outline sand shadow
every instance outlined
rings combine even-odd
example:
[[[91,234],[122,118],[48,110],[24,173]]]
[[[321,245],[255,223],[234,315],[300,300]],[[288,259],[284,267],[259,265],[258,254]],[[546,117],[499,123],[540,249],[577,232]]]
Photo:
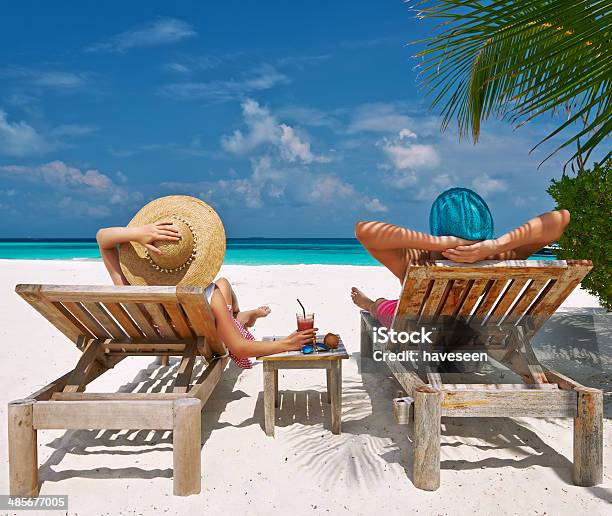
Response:
[[[524,469],[535,466],[552,468],[564,482],[571,484],[571,461],[552,447],[527,425],[510,418],[462,418],[442,417],[442,453],[441,470],[468,470],[510,467],[517,469]],[[399,454],[405,461],[402,466],[408,479],[412,480],[412,450],[413,442],[412,425],[397,425],[391,414],[391,398],[383,399],[376,394],[381,386],[381,376],[386,376],[386,382],[392,386],[391,390],[393,394],[400,386],[385,370],[380,363],[380,374],[369,373],[363,374],[363,383],[365,390],[369,392],[373,404],[382,404],[381,410],[373,408],[373,413],[383,412],[390,415],[384,418],[404,435],[397,441],[399,445],[407,447]],[[444,449],[467,446],[486,451],[501,450],[506,457],[489,457],[478,460],[464,460],[444,459]],[[385,458],[396,462],[397,453]],[[559,419],[549,419],[550,423],[561,424]],[[364,370],[372,371],[372,365],[365,365]],[[571,424],[566,430],[571,433]]]
[[[412,482],[412,425],[398,425],[392,414],[391,401],[400,387],[385,366],[367,359],[361,360],[360,353],[353,353],[351,359],[357,362],[360,375],[344,376],[343,384],[342,436],[336,436],[331,433],[330,406],[327,402],[324,374],[320,384],[314,389],[299,391],[279,389],[280,403],[276,409],[275,429],[286,428],[285,435],[297,466],[308,470],[324,483],[336,482],[340,476],[346,483],[370,486],[377,482],[390,467],[397,468]],[[571,462],[544,442],[535,432],[509,418],[489,418],[485,420],[472,418],[443,418],[442,448],[469,445],[484,450],[503,450],[521,458],[489,458],[477,461],[459,460],[442,460],[441,468],[450,470],[512,467],[523,469],[536,465],[553,468],[564,481],[571,483]],[[235,426],[239,427],[257,424],[264,431],[263,393],[259,393],[252,417]],[[482,444],[471,444],[478,439]]]
[[[535,351],[543,365],[567,375],[586,386],[598,388],[604,392],[604,415],[609,419],[611,406],[612,379],[608,372],[612,363],[612,314],[600,309],[567,309],[554,315],[544,326],[533,341]],[[442,456],[445,448],[465,445],[485,450],[503,450],[505,454],[512,453],[512,458],[489,457],[479,460],[442,460],[441,469],[463,470],[510,467],[520,469],[538,466],[551,468],[567,485],[572,485],[572,462],[539,437],[537,433],[530,429],[528,423],[508,418],[453,418],[443,417],[442,422]],[[400,387],[382,364],[372,365],[372,361],[355,354],[352,356],[357,359],[365,390],[370,394],[374,412],[378,412],[373,406],[378,403],[388,404],[386,410],[391,412],[390,399],[385,400],[376,394],[381,388],[381,376],[385,376],[394,389]],[[512,371],[490,368],[476,381],[485,383],[489,381],[504,383],[511,380],[520,381]],[[402,426],[408,439],[410,451],[406,455],[405,471],[408,478],[412,478],[412,438],[410,425]],[[608,501],[612,498],[611,490],[600,487],[585,488],[596,497]],[[567,424],[560,419],[546,419],[552,424],[560,425],[571,435],[572,423]],[[394,452],[389,457],[394,463],[397,456]],[[372,370],[379,368],[379,378]],[[476,439],[482,444],[473,444]]]
[[[612,419],[612,347],[612,314],[601,308],[569,308],[554,314],[536,335],[532,342],[534,350],[539,360],[546,366],[570,377],[586,386],[602,389],[604,397],[604,418]]]
[[[70,430],[45,445],[56,449],[39,468],[39,486],[46,482],[57,482],[71,478],[138,478],[142,479],[163,478],[171,478],[173,474],[172,468],[160,469],[146,469],[138,467],[74,469],[55,470],[69,454],[84,455],[122,455],[135,456],[162,451],[172,451],[172,430],[108,430]],[[222,377],[202,411],[202,424],[201,447],[203,447],[213,431],[221,427],[219,419],[227,404],[246,395],[244,392],[232,390],[242,370],[230,362]],[[121,386],[117,392],[153,393],[167,391],[172,387],[180,360],[172,358],[168,366],[161,366],[153,362],[139,372],[132,380]],[[205,362],[199,358],[193,372],[194,379],[205,369]]]
[[[327,401],[327,395],[324,389],[320,390],[313,390],[315,389],[295,391],[279,389],[279,404],[275,411],[275,427],[286,427],[296,423],[304,425],[317,425],[322,424],[324,428],[330,430],[331,410],[331,406]],[[258,418],[261,429],[264,430],[263,416],[264,412],[263,392],[260,392],[257,399],[254,414],[262,416]]]
[[[411,425],[397,425],[392,415],[391,401],[400,387],[386,367],[369,359],[362,360],[359,353],[352,353],[351,360],[357,362],[358,375],[343,379],[343,440],[329,433],[329,411],[320,393],[325,389],[323,381],[319,390],[303,392],[281,391],[281,402],[287,397],[288,403],[277,408],[276,426],[287,427],[290,447],[295,450],[298,465],[308,468],[323,482],[337,481],[340,475],[347,481],[367,485],[380,480],[381,474],[390,467],[400,467],[408,479],[412,480],[412,444]],[[521,470],[535,466],[551,468],[564,483],[572,485],[571,473],[572,463],[529,427],[529,422],[507,418],[446,418],[442,418],[442,450],[465,445],[486,451],[499,450],[501,456],[472,460],[442,459],[442,470],[467,470],[510,467]],[[612,383],[605,371],[612,359],[610,344],[612,315],[599,312],[576,310],[559,314],[546,324],[534,342],[534,346],[543,364],[571,377],[585,385],[602,389],[607,397],[606,412],[609,418],[609,399]],[[491,367],[471,380],[480,383],[503,383],[521,380],[512,372]],[[610,490],[601,487],[585,488],[597,498],[610,500]],[[254,417],[261,427],[263,419],[263,399],[260,395]],[[547,419],[552,424],[561,425],[571,436],[572,424],[558,419]]]

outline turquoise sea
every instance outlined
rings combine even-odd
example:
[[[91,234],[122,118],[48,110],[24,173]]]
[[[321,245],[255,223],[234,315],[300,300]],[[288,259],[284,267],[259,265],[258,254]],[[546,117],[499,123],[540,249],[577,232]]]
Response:
[[[354,238],[322,239],[272,238],[228,238],[225,264],[258,265],[292,264],[378,265]],[[62,259],[101,259],[94,239],[0,239],[0,259],[36,259],[45,260]],[[545,258],[552,259],[553,255],[534,255],[533,258],[541,259]]]

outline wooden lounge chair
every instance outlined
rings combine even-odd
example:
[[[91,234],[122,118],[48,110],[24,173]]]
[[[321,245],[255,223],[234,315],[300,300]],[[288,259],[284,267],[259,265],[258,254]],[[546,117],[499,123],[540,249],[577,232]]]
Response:
[[[198,494],[201,489],[201,407],[205,404],[222,375],[228,360],[226,348],[217,335],[214,320],[202,288],[26,285],[18,285],[15,291],[76,345],[82,354],[74,369],[25,399],[11,402],[8,407],[10,494],[18,496],[36,496],[38,492],[37,431],[44,429],[148,429],[173,431],[174,495]],[[86,385],[128,356],[175,356],[182,357],[171,392],[149,393],[84,393]],[[192,381],[192,373],[197,356],[206,358],[207,366],[200,376]]]
[[[529,341],[593,267],[590,261],[487,261],[475,264],[461,264],[449,261],[421,262],[411,265],[407,271],[400,300],[392,324],[392,329],[413,331],[424,323],[435,324],[451,317],[454,324],[463,324],[477,329],[480,343],[490,359],[520,375],[525,384],[444,384],[442,374],[410,362],[384,360],[409,397],[393,400],[405,409],[414,399],[413,481],[416,487],[427,490],[436,490],[440,483],[440,417],[519,417],[574,418],[574,442],[573,481],[578,486],[594,486],[603,481],[603,396],[600,390],[585,387],[571,379],[539,364]],[[361,312],[361,356],[371,358],[380,345],[373,345],[372,329],[380,324],[367,312]]]

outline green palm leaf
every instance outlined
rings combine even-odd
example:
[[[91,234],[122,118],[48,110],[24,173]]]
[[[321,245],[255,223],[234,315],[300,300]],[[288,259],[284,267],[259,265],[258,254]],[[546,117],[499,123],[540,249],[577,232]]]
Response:
[[[575,131],[545,159],[569,145],[576,144],[578,149],[567,162],[582,159],[606,141],[610,131],[612,110],[612,11],[610,0],[489,0],[421,0],[414,5],[420,18],[441,20],[436,35],[420,42],[425,47],[416,55],[423,59],[419,66],[419,80],[428,95],[433,95],[432,108],[441,108],[443,130],[456,120],[460,138],[470,134],[475,143],[479,140],[482,122],[491,117],[505,118],[518,127],[541,115],[561,113],[566,116],[558,127],[533,148],[566,131]],[[608,159],[612,154],[609,150],[603,159]]]

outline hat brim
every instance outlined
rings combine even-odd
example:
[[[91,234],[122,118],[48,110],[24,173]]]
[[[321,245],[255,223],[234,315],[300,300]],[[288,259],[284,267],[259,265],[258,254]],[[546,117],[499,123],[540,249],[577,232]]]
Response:
[[[196,253],[192,262],[182,270],[170,272],[164,272],[154,268],[147,256],[146,248],[139,243],[129,242],[121,245],[119,251],[120,266],[125,277],[131,285],[144,285],[167,286],[179,285],[188,286],[206,286],[212,282],[218,273],[223,262],[226,248],[226,239],[223,224],[216,212],[207,204],[199,199],[189,196],[174,195],[155,199],[140,209],[127,226],[135,227],[154,223],[174,216],[186,220],[192,228],[197,238],[195,244]]]

